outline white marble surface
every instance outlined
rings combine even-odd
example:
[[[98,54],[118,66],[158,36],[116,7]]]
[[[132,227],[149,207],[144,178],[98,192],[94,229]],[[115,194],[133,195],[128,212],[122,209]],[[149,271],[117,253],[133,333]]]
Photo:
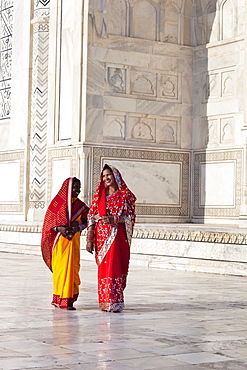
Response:
[[[235,186],[236,178],[235,180],[236,173],[235,162],[230,162],[230,161],[226,163],[218,162],[205,164],[201,164],[200,169],[200,206],[229,207],[234,207],[235,199]]]
[[[112,161],[107,159],[105,162],[114,166],[122,173],[129,188],[133,191],[137,198],[137,203],[144,204],[169,205],[180,205],[180,194],[181,190],[180,185],[181,167],[181,163],[152,163],[145,161],[132,161],[116,160]],[[157,188],[157,192],[153,190]]]
[[[52,289],[51,274],[40,256],[19,255],[8,253],[0,253],[0,269],[2,278],[0,280],[1,317],[0,328],[0,370],[55,369],[76,369],[127,370],[131,369],[200,370],[214,369],[223,370],[245,370],[247,366],[246,344],[247,334],[244,324],[246,320],[246,278],[189,272],[169,271],[154,268],[136,267],[131,264],[125,294],[126,309],[120,314],[105,313],[99,310],[97,300],[97,268],[94,262],[82,261],[80,274],[82,281],[79,298],[76,304],[77,311],[67,311],[58,309],[51,306]]]

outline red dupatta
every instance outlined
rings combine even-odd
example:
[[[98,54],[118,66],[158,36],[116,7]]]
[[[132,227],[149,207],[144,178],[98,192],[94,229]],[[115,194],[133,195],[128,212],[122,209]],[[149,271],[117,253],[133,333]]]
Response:
[[[106,198],[105,185],[103,181],[103,169],[101,173],[101,179],[95,192],[90,209],[88,217],[89,221],[89,226],[93,224],[97,223],[96,230],[95,228],[96,236],[95,255],[97,264],[99,265],[105,257],[115,238],[117,233],[117,224],[103,225],[101,217],[105,215],[120,216],[124,216],[127,236],[129,245],[130,245],[135,221],[135,204],[136,198],[134,194],[129,190],[120,173],[115,167],[110,166],[119,190]]]
[[[53,229],[57,226],[70,226],[73,221],[77,219],[79,215],[83,213],[88,207],[82,201],[77,198],[72,202],[72,189],[74,178],[72,177],[66,179],[63,183],[61,188],[58,193],[51,202],[47,210],[45,215],[44,220],[42,231],[41,248],[43,259],[48,267],[52,272],[52,251],[56,243],[58,238],[62,234],[57,232]]]

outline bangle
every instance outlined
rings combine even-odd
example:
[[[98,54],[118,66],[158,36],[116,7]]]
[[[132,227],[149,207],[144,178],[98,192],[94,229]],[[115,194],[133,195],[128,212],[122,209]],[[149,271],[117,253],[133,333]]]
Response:
[[[114,216],[114,223],[124,223],[124,217],[122,216]]]

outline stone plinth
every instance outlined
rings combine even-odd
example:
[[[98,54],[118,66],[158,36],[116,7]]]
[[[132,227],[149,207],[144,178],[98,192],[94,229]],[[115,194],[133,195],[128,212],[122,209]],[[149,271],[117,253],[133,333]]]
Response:
[[[181,225],[173,224],[147,225],[141,224],[137,224],[134,231],[134,235],[131,248],[131,264],[177,270],[203,272],[247,276],[247,229],[243,229],[236,227],[222,226],[185,224]],[[40,250],[41,230],[41,224],[23,224],[11,225],[7,223],[0,225],[0,251],[42,255]],[[81,238],[81,258],[85,260],[94,260],[94,256],[87,253],[85,249],[85,231]]]

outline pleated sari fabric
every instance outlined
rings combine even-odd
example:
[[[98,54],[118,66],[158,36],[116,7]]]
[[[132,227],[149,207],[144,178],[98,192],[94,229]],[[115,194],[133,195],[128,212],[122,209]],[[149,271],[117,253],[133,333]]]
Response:
[[[101,174],[101,179],[96,190],[89,213],[88,220],[88,226],[95,224],[95,256],[98,267],[98,295],[100,310],[119,312],[124,308],[124,290],[126,286],[129,265],[131,240],[135,221],[135,205],[136,197],[127,187],[119,171],[114,166],[109,166],[112,171],[119,189],[113,194],[106,196],[105,187]],[[121,216],[124,218],[124,223],[120,223],[108,225],[104,225],[101,220],[102,215]]]
[[[72,189],[74,178],[67,178],[64,182],[60,190],[56,196],[51,202],[45,215],[42,233],[41,247],[43,259],[49,268],[53,273],[53,294],[52,305],[66,309],[70,309],[78,298],[80,281],[79,273],[80,267],[80,232],[77,232],[72,238],[63,235],[55,230],[55,226],[71,226],[72,222],[77,221],[79,224],[86,223],[89,207],[88,209],[87,205],[77,198],[72,198]]]

